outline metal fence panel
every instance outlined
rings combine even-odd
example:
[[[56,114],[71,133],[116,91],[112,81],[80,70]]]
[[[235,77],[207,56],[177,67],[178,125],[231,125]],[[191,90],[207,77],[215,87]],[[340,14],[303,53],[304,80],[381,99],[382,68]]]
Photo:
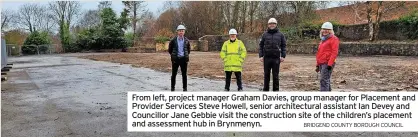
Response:
[[[2,36],[1,43],[1,66],[2,70],[6,65],[7,67],[7,55],[8,57],[7,51],[5,39],[4,40]]]

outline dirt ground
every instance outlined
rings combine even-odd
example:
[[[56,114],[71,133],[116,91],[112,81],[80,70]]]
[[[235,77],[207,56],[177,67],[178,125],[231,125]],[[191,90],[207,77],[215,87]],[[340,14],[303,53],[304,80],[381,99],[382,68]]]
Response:
[[[357,57],[343,56],[338,56],[337,63],[332,76],[332,88],[340,90],[375,91],[418,91],[418,57],[382,56]],[[315,55],[288,55],[285,61],[281,64],[280,77],[280,88],[287,90],[295,90],[308,91],[319,90],[319,83],[317,79],[317,73],[314,71],[315,67]],[[154,69],[160,71],[167,72],[171,72],[171,63],[168,53],[117,53],[115,54],[89,55],[80,58],[126,64],[131,64],[135,67],[142,67]],[[224,79],[223,65],[218,52],[192,52],[188,70],[188,75],[196,77],[201,77],[213,79]],[[250,53],[247,57],[244,64],[243,77],[244,83],[262,86],[263,82],[263,65],[258,58],[258,54]]]

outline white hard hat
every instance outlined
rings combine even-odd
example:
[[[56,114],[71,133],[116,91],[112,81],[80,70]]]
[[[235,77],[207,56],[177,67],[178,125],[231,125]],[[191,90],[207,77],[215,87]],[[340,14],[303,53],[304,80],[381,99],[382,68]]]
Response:
[[[268,22],[268,24],[273,23],[277,24],[277,20],[274,18],[270,18]]]
[[[177,30],[185,30],[186,29],[184,25],[179,25],[177,28]]]
[[[237,31],[235,29],[231,29],[230,28],[229,35],[233,35],[231,34],[237,35]]]
[[[321,28],[324,29],[328,29],[333,30],[333,26],[332,23],[328,22],[327,22],[323,23],[323,24]]]

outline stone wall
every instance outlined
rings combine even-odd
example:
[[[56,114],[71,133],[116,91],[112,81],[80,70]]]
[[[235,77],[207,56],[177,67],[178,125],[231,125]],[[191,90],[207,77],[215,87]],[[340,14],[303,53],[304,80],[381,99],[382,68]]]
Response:
[[[208,52],[209,50],[208,41],[206,40],[199,40],[198,43],[198,49],[199,51]]]
[[[199,50],[198,47],[198,42],[200,41],[196,40],[189,40],[192,52],[193,51],[198,51]]]
[[[151,37],[145,37],[141,38],[137,40],[135,40],[135,43],[133,47],[128,48],[128,52],[142,52],[149,53],[156,52],[157,50],[157,46],[156,46],[157,44],[155,40],[155,38]]]
[[[168,50],[169,45],[169,41],[164,42],[166,43],[156,43],[155,47],[156,45],[156,51],[159,52],[163,52]]]
[[[351,42],[341,42],[339,50],[340,54],[363,55],[384,55],[405,56],[418,56],[418,43],[383,43]],[[292,54],[316,54],[318,44],[289,44],[288,42],[287,49],[287,53]],[[201,40],[207,41],[208,51],[220,51],[222,46],[223,42],[228,39],[227,35],[222,36],[216,35],[209,35],[201,38]],[[239,35],[238,38],[243,41],[246,47],[248,52],[258,52],[258,43],[260,39],[255,36],[247,35]]]
[[[338,37],[345,40],[361,40],[368,39],[369,37],[369,28],[367,24],[361,24],[359,25],[343,26],[336,28],[335,27],[335,32]],[[380,40],[399,40],[397,41],[406,40],[407,36],[403,34],[399,28],[395,26],[385,25],[387,24],[381,24],[380,29],[378,36],[379,41]]]
[[[168,50],[170,40],[163,43],[159,43],[155,42],[154,38],[143,38],[135,44],[134,47],[129,48],[130,50],[130,52],[164,52]],[[197,40],[189,40],[191,46],[191,50],[194,51],[198,51],[199,49],[199,41]]]
[[[229,40],[229,35],[207,35],[202,37],[198,40],[203,41],[207,41],[208,51],[220,51],[224,42],[228,40]],[[259,37],[261,37],[261,34],[257,33],[252,33],[250,34],[240,34],[236,37],[240,40],[242,40],[248,52],[258,52]]]
[[[405,56],[418,56],[418,43],[364,43],[354,42],[356,43],[350,42],[342,42],[339,46],[339,54],[360,55],[382,55]],[[290,54],[315,54],[317,51],[318,44],[289,44],[287,47],[287,53]]]

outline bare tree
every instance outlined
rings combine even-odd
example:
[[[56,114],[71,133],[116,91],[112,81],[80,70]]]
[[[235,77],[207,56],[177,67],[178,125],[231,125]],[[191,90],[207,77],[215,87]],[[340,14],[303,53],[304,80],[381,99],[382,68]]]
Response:
[[[1,15],[1,29],[3,30],[7,28],[11,27],[11,25],[15,20],[16,16],[14,11],[10,10],[2,10]]]
[[[352,10],[354,14],[353,13],[354,22],[352,23],[357,24],[358,24],[360,20],[360,22],[365,19],[361,18],[362,12],[360,11],[363,11],[361,5],[365,2],[363,1],[342,1],[338,3],[340,4],[338,5],[343,6],[347,6]]]
[[[141,36],[145,35],[146,32],[150,32],[148,31],[153,28],[155,20],[155,18],[152,12],[147,11],[147,12],[144,13],[141,21],[140,22],[137,32],[138,35]]]
[[[131,17],[131,22],[134,33],[134,37],[136,37],[136,34],[137,24],[140,19],[141,15],[139,14],[146,12],[144,11],[148,11],[145,8],[145,1],[122,1],[122,2],[125,6],[125,10],[126,8],[129,12]]]
[[[375,41],[377,38],[379,31],[380,24],[382,16],[386,14],[391,11],[396,10],[404,6],[405,2],[399,2],[395,1],[391,2],[387,1],[383,2],[384,1],[376,1],[370,2],[372,1],[367,1],[366,3],[367,7],[367,11],[366,9],[368,22],[369,30],[369,40],[371,41]],[[376,8],[373,8],[374,5],[376,5]]]
[[[70,35],[65,32],[70,32],[70,28],[73,18],[79,14],[81,6],[79,2],[77,1],[55,1],[49,3],[49,8],[52,12],[52,16],[55,21],[59,26],[59,32],[62,46],[63,45],[68,45],[69,36]]]
[[[252,32],[254,31],[254,27],[253,25],[255,17],[255,14],[258,9],[259,11],[259,3],[261,2],[257,1],[251,1],[249,5],[250,5],[249,8],[250,25],[250,31]]]
[[[98,8],[100,9],[98,10],[101,10],[105,8],[110,8],[112,4],[112,1],[103,1],[99,2]]]
[[[181,2],[182,1],[165,1],[163,5],[162,9],[159,9],[163,11],[166,10],[171,9],[178,8]]]
[[[52,14],[57,24],[62,25],[63,23],[67,23],[70,25],[67,27],[70,27],[71,23],[75,23],[73,22],[72,22],[74,17],[78,16],[80,12],[81,6],[79,2],[77,1],[55,1],[49,3],[49,7],[52,11]]]
[[[90,28],[96,26],[98,26],[100,24],[101,20],[100,15],[100,11],[98,10],[87,10],[89,11],[85,11],[78,23],[78,25],[82,28]]]
[[[291,8],[294,14],[295,19],[295,24],[299,24],[307,20],[309,20],[313,19],[315,13],[313,11],[322,6],[322,4],[326,4],[324,2],[310,1],[290,1],[286,3],[291,7]]]
[[[40,17],[39,15],[41,14],[38,14],[42,11],[40,6],[37,4],[25,4],[21,6],[18,11],[18,23],[24,28],[25,28],[31,32],[33,32],[35,28]]]

